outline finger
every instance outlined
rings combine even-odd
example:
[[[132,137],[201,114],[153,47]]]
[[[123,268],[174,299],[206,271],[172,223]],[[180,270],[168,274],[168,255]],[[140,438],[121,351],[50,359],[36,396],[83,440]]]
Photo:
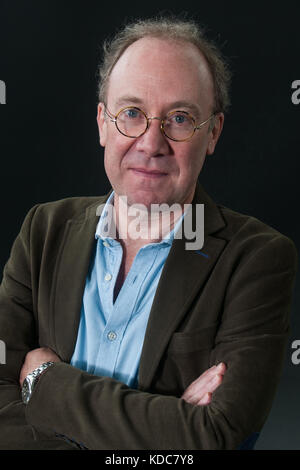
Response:
[[[212,393],[213,392],[220,386],[223,380],[223,375],[219,374],[218,374],[212,378],[207,387],[208,391]]]
[[[215,373],[216,366],[213,366],[213,367],[209,369],[202,374],[190,384],[187,388],[184,393],[191,394],[195,393],[200,391],[201,387],[205,386],[205,384],[209,383],[210,379],[214,377]]]
[[[211,384],[211,380],[217,375],[224,375],[225,371],[226,371],[226,367],[224,363],[220,363],[218,366],[214,366],[207,370],[203,374],[190,384],[184,392],[182,398],[190,399],[193,395],[197,394],[198,395],[203,396],[205,392],[210,391]]]
[[[196,383],[200,380],[203,379],[208,376],[212,375],[215,369],[216,369],[216,365],[214,365],[208,369],[204,372],[192,382],[191,383],[189,386],[189,387]]]
[[[208,369],[190,384],[188,388],[194,386],[210,381],[216,374],[224,374],[226,370],[226,367],[224,363],[219,363],[217,366],[215,365]]]
[[[186,393],[183,394],[181,398],[182,398],[187,402],[191,404],[199,404],[199,403],[207,394],[212,394],[221,384],[223,379],[223,375],[219,374],[215,375],[210,381],[205,384],[205,387],[201,387],[200,389],[196,390],[197,389],[190,390]]]
[[[216,369],[217,373],[223,375],[224,375],[227,369],[226,364],[222,362],[221,362],[217,365]]]
[[[212,394],[208,392],[209,393],[206,393],[202,399],[197,403],[195,404],[200,405],[204,406],[207,405],[211,402],[212,398]]]

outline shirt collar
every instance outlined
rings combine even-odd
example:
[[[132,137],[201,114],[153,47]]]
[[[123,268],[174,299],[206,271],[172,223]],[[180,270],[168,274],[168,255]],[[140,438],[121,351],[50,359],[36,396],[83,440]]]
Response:
[[[112,222],[110,226],[109,226],[107,218],[108,212],[113,210],[114,202],[114,192],[113,190],[106,202],[102,212],[101,213],[99,221],[96,228],[95,238],[97,239],[100,238],[104,240],[104,239],[109,238],[115,238],[111,235],[113,235],[114,225]]]

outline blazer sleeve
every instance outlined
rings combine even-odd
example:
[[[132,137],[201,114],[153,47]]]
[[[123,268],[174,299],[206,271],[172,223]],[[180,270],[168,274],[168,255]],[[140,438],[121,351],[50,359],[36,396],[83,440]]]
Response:
[[[26,409],[26,416],[29,423],[38,428],[44,428],[68,437],[90,449],[237,449],[246,438],[254,432],[260,432],[269,412],[281,374],[289,331],[290,306],[296,267],[297,254],[293,243],[286,237],[277,233],[269,238],[268,242],[258,245],[249,253],[251,241],[245,242],[246,257],[239,259],[228,283],[222,316],[214,347],[211,353],[211,365],[221,361],[226,363],[227,369],[221,386],[214,392],[211,404],[207,406],[194,406],[177,397],[157,394],[131,389],[122,383],[110,378],[90,375],[65,363],[58,363],[46,370],[39,382]]]
[[[6,351],[6,364],[0,364],[0,449],[42,449],[71,448],[67,444],[42,433],[37,433],[33,426],[27,422],[25,415],[25,406],[21,399],[21,392],[19,382],[19,375],[26,354],[29,350],[39,347],[38,342],[32,298],[30,260],[30,231],[31,223],[38,206],[37,204],[28,212],[21,229],[12,247],[11,255],[4,268],[3,277],[0,288],[0,339],[4,342]]]

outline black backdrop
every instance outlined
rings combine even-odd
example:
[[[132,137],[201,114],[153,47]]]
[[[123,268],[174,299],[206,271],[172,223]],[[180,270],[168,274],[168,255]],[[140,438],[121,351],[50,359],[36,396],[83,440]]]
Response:
[[[127,20],[151,16],[160,12],[187,13],[208,27],[208,36],[222,45],[224,54],[229,57],[234,74],[232,86],[232,108],[225,121],[225,126],[214,156],[208,157],[199,179],[214,200],[241,212],[254,215],[293,239],[300,250],[300,232],[298,208],[299,194],[298,174],[300,169],[299,152],[300,93],[292,89],[293,82],[300,79],[300,45],[298,32],[300,25],[300,3],[288,1],[277,4],[273,2],[203,1],[126,2],[35,0],[0,0],[0,79],[6,84],[6,104],[0,107],[1,203],[1,232],[0,263],[1,273],[26,212],[35,204],[71,196],[104,194],[110,187],[104,172],[102,150],[99,145],[96,123],[96,111],[97,65],[99,61],[101,41]],[[300,449],[300,366],[292,362],[292,342],[300,338],[299,306],[300,302],[298,274],[291,315],[292,325],[282,380],[269,418],[258,442],[256,449]]]

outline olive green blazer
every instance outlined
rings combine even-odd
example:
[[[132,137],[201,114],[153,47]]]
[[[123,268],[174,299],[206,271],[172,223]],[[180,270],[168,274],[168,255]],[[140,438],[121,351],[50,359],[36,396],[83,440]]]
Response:
[[[76,447],[75,443],[90,449],[236,449],[250,435],[261,430],[270,410],[282,370],[289,331],[291,298],[297,263],[297,255],[294,244],[290,239],[255,218],[235,212],[214,202],[198,183],[193,201],[193,209],[198,202],[204,204],[205,218],[204,247],[200,250],[185,250],[186,239],[175,239],[163,269],[152,306],[145,336],[140,364],[138,390],[108,377],[93,376],[69,365],[76,342],[85,281],[95,241],[94,235],[99,216],[96,208],[109,197],[74,197],[34,206],[29,212],[13,245],[9,259],[5,267],[0,292],[0,339],[6,343],[6,365],[0,365],[0,448],[15,449],[63,449]],[[51,347],[63,361],[46,370],[40,379],[28,405],[22,404],[18,380],[21,366],[28,351],[41,346]],[[211,404],[204,406],[191,405],[180,398],[186,387],[209,367],[222,361],[226,363],[227,369],[222,383],[214,393]]]

